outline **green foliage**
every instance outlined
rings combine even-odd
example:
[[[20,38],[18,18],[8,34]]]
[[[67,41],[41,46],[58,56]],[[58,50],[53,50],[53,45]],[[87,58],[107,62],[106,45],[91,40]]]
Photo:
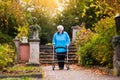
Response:
[[[45,44],[51,42],[52,41],[52,37],[56,29],[56,26],[54,24],[54,18],[50,18],[50,16],[48,15],[46,15],[42,12],[37,11],[33,11],[32,13],[31,11],[31,16],[35,17],[39,20],[37,22],[38,24],[41,28],[40,36],[41,44]],[[31,24],[30,21],[29,21],[29,24]],[[30,18],[28,18],[29,20],[30,20]]]
[[[94,64],[94,59],[92,55],[93,51],[93,46],[91,42],[91,37],[95,34],[89,29],[87,29],[84,27],[83,26],[77,34],[76,41],[76,46],[78,49],[77,55],[79,56],[79,63],[83,65],[84,66],[88,66]]]
[[[82,26],[80,30],[77,34],[76,39],[76,46],[79,47],[84,46],[89,40],[90,42],[91,37],[95,34],[89,29],[86,29],[83,25],[83,28]]]
[[[80,25],[82,23],[83,19],[82,18],[82,14],[80,13],[83,13],[84,3],[84,1],[80,0],[70,0],[68,3],[66,0],[64,2],[63,6],[64,5],[65,5],[64,8],[64,9],[61,13],[56,16],[57,17],[55,21],[58,26],[60,24],[64,26],[66,31],[67,31],[70,36],[71,37],[72,37],[72,33],[71,28],[73,25],[74,27],[76,23],[74,19],[76,18],[74,17],[78,17],[79,18],[79,22],[78,25]],[[66,4],[65,2],[66,1]]]
[[[91,1],[88,1],[86,5],[85,4],[86,8],[85,6],[84,11],[82,14],[84,14],[83,18],[86,23],[86,27],[88,28],[92,28],[96,22],[97,23],[100,19],[111,16],[115,14],[114,7],[113,7],[108,3],[107,2],[109,1],[105,0],[103,1],[101,0],[97,1],[99,0],[95,0]]]
[[[4,74],[0,73],[1,76],[4,75],[7,77],[0,79],[1,80],[35,80],[37,79],[33,76],[36,74],[42,74],[43,76],[43,72],[41,68],[42,67],[37,66],[39,67],[33,66],[27,66],[19,65],[19,64],[12,67],[7,67],[9,68],[5,69],[5,73]],[[31,77],[27,76],[26,75],[31,75]],[[20,77],[15,77],[17,76],[22,76]],[[12,76],[14,77],[9,77]],[[23,75],[24,73],[25,75]],[[16,73],[17,73],[17,74],[16,75]]]
[[[95,30],[98,35],[97,36],[95,35],[97,37],[96,40],[94,36],[92,39],[92,43],[93,41],[96,46],[94,48],[94,53],[93,54],[95,58],[99,61],[99,64],[105,65],[112,64],[112,58],[113,54],[112,41],[111,43],[112,38],[115,34],[115,25],[114,18],[113,17],[109,18],[108,17],[105,19],[101,19],[96,25]]]
[[[85,29],[82,28],[80,31],[79,35],[77,35],[77,39],[76,46],[79,47],[78,50],[77,55],[78,53],[80,64],[81,64],[85,66],[90,66],[92,64],[97,64],[105,66],[108,65],[106,66],[113,67],[109,65],[112,65],[112,62],[113,58],[112,60],[113,52],[112,44],[111,42],[112,38],[115,34],[115,24],[114,19],[112,16],[111,18],[107,17],[105,19],[101,19],[95,26],[94,33],[87,30],[88,29],[83,28]],[[90,34],[92,33],[92,35]]]
[[[15,32],[17,32],[17,31],[14,27],[16,24],[16,22],[14,14],[12,7],[12,5],[11,0],[4,1],[2,0],[0,2],[0,14],[1,12],[0,17],[0,30],[1,32],[10,36],[13,37],[15,36]]]
[[[88,43],[84,44],[84,46],[80,48],[78,52],[79,52],[79,63],[82,65],[87,67],[93,64],[94,64],[95,60],[96,59],[92,56],[93,50],[93,46],[90,42],[86,42]]]
[[[93,29],[94,26],[95,28],[95,24],[100,20],[103,18],[109,17],[115,15],[120,12],[120,4],[118,0],[70,0],[67,2],[66,0],[64,1],[64,5],[65,3],[64,10],[60,13],[62,14],[58,14],[56,19],[56,23],[58,24],[62,24],[65,28],[65,29],[70,35],[71,37],[72,35],[71,28],[69,27],[73,27],[71,26],[75,25],[75,23],[74,18],[77,17],[79,18],[79,22],[78,25],[79,25],[83,22],[85,22],[86,26],[84,27],[88,28]],[[65,2],[66,1],[66,4]]]
[[[17,36],[20,40],[21,38],[21,37],[25,36],[28,37],[28,25],[27,24],[23,26],[19,26],[17,30],[18,30],[18,32]]]
[[[5,44],[1,45],[0,43],[0,69],[2,69],[8,65],[8,64],[13,62],[14,60],[14,49],[12,48],[10,48],[12,47],[7,44]]]
[[[41,68],[40,67],[28,66],[22,66],[18,65],[20,66],[9,67],[8,70],[11,71],[24,71],[22,72],[27,71],[32,71],[37,70],[41,72]]]
[[[11,42],[13,38],[10,36],[6,34],[4,34],[0,32],[0,43],[10,43]]]

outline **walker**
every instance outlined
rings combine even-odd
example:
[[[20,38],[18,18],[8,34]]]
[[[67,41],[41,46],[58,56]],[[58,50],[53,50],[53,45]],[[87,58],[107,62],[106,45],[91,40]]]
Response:
[[[54,45],[53,46],[53,59],[52,66],[52,70],[55,70],[55,64],[59,62],[64,62],[65,62],[67,70],[69,70],[69,64],[68,59],[69,61],[68,57],[68,45],[67,48],[67,53],[65,54],[61,54],[64,55],[65,55],[65,60],[63,61],[62,60],[60,61],[56,60],[56,55],[59,55],[55,53],[55,49],[56,49]],[[58,48],[62,48],[66,49],[66,47],[56,47]]]

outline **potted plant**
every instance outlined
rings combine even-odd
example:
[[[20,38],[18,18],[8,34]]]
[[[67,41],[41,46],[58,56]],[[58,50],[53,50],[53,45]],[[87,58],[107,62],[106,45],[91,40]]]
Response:
[[[28,25],[22,25],[24,26],[19,26],[18,31],[19,32],[17,36],[18,40],[20,40],[19,47],[18,46],[19,52],[18,54],[20,55],[18,55],[20,59],[21,62],[23,63],[28,62],[29,59],[30,49],[28,42]]]

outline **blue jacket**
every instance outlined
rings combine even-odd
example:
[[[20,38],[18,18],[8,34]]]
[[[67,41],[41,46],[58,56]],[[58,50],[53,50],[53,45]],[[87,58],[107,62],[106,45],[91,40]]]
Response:
[[[61,33],[56,32],[53,37],[52,42],[52,43],[55,47],[55,49],[56,53],[65,52],[67,52],[67,45],[71,44],[70,43],[70,39],[69,36],[67,32],[64,31]]]

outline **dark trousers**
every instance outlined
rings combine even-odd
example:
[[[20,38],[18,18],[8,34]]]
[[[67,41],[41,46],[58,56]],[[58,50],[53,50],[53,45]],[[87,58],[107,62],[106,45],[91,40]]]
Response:
[[[62,53],[57,53],[58,64],[59,68],[62,68],[63,70],[64,66],[65,56],[66,56],[66,52],[60,52]]]

